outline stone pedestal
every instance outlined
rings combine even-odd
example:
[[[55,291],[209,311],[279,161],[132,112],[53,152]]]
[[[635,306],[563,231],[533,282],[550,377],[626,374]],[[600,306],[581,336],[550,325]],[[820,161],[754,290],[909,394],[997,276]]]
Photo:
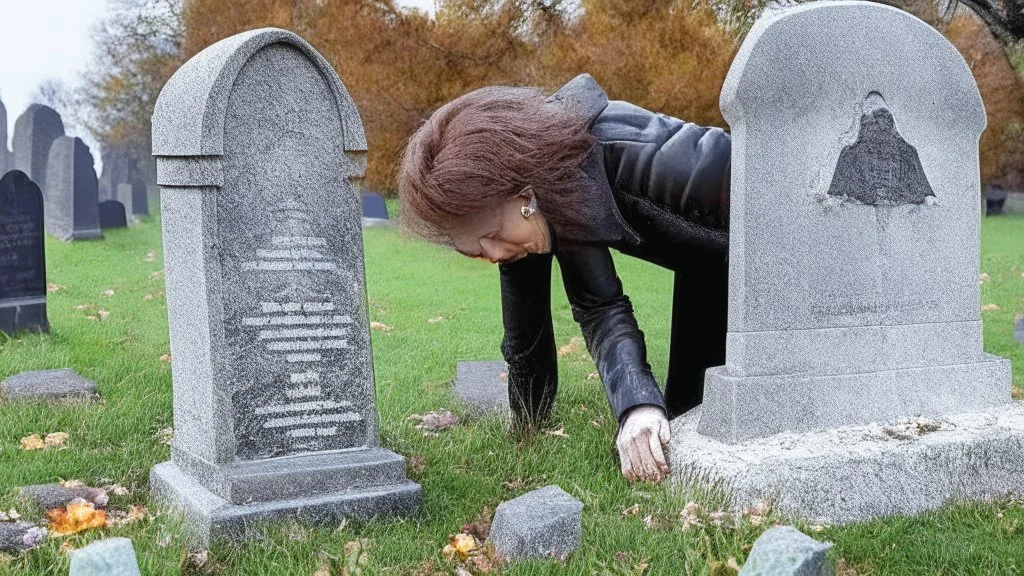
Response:
[[[174,391],[174,437],[171,461],[152,468],[151,483],[157,497],[185,511],[200,542],[219,536],[245,537],[261,521],[285,517],[332,523],[344,517],[408,514],[419,510],[420,487],[406,479],[404,458],[379,446],[363,261],[360,194],[353,181],[364,173],[366,144],[357,111],[331,66],[301,38],[282,29],[262,29],[235,35],[207,48],[181,67],[162,90],[153,115],[153,138],[161,205]]]

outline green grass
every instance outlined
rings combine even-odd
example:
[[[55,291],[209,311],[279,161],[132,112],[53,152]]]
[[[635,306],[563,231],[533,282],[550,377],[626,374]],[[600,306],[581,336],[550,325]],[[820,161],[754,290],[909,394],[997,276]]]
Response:
[[[584,502],[584,536],[579,550],[564,564],[535,561],[501,569],[500,574],[632,574],[646,561],[648,574],[732,574],[724,565],[732,556],[742,563],[752,542],[773,520],[684,529],[679,514],[686,502],[661,487],[627,485],[619,475],[611,440],[615,427],[599,380],[586,378],[595,367],[584,351],[562,358],[555,426],[563,426],[569,438],[542,434],[523,440],[505,437],[500,419],[472,419],[455,405],[447,389],[458,359],[498,359],[501,334],[499,294],[496,268],[401,236],[392,229],[368,229],[365,234],[370,319],[393,326],[393,331],[372,333],[382,444],[408,457],[422,458],[423,468],[409,474],[423,486],[424,510],[409,519],[348,524],[336,530],[280,525],[263,540],[241,545],[215,544],[206,567],[223,575],[312,575],[327,558],[343,558],[345,544],[358,538],[370,540],[365,574],[453,574],[456,565],[440,556],[448,536],[500,502],[542,485],[557,484]],[[131,494],[111,498],[115,510],[139,503],[149,507],[152,517],[123,527],[85,532],[70,538],[53,537],[30,554],[0,558],[0,574],[68,574],[68,558],[61,545],[79,547],[101,537],[132,537],[144,574],[177,574],[187,549],[175,518],[151,504],[146,486],[150,466],[169,458],[169,448],[155,435],[172,424],[170,366],[159,358],[169,350],[162,276],[152,274],[162,269],[159,221],[156,217],[130,229],[110,231],[103,242],[66,244],[51,240],[47,242],[48,280],[61,288],[48,296],[52,333],[0,339],[0,378],[25,370],[70,367],[99,384],[103,405],[0,405],[0,511],[15,507],[29,520],[42,514],[16,499],[15,486],[75,478],[96,485],[112,481],[128,487]],[[951,506],[917,518],[897,518],[811,533],[834,544],[844,574],[1016,574],[1024,571],[1024,505],[1011,500]],[[987,218],[983,227],[982,302],[997,304],[998,310],[984,312],[986,350],[1013,360],[1015,390],[1024,388],[1024,347],[1013,342],[1013,315],[1024,311],[1024,218]],[[672,275],[656,267],[622,256],[616,263],[647,339],[654,371],[662,379],[666,369]],[[435,437],[425,437],[406,422],[407,415],[451,407],[464,423]],[[557,278],[553,319],[559,344],[579,334]],[[57,431],[72,435],[64,448],[29,452],[19,449],[20,437]],[[110,313],[104,319],[89,319],[100,307]]]

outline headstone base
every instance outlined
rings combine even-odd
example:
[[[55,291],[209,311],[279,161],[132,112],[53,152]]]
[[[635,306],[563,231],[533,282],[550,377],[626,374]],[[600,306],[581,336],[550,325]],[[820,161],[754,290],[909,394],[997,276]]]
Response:
[[[704,399],[705,414],[699,425],[700,434],[727,442],[741,442],[786,431],[801,432],[834,428],[836,424],[855,425],[876,422],[895,422],[913,415],[937,417],[948,413],[981,410],[1006,404],[1010,398],[1012,376],[1009,360],[989,354],[982,354],[982,361],[955,365],[931,366],[835,375],[774,375],[739,377],[729,374],[727,367],[715,367],[706,371]]]
[[[46,311],[45,296],[41,302],[27,303],[29,301],[0,302],[0,332],[11,334],[20,330],[26,330],[40,332],[49,332],[49,326]]]
[[[268,521],[291,518],[310,523],[327,525],[337,523],[346,518],[367,519],[377,516],[406,516],[418,512],[421,504],[421,486],[404,478],[396,483],[318,493],[243,504],[234,504],[209,490],[173,462],[169,461],[154,466],[151,471],[150,482],[153,493],[157,500],[184,513],[196,544],[206,546],[212,539],[239,539],[257,536],[260,525]]]
[[[1004,406],[929,420],[919,419],[888,426],[876,424],[805,433],[783,433],[738,444],[726,444],[697,433],[701,406],[673,420],[670,450],[673,486],[685,490],[722,496],[731,510],[739,511],[768,499],[776,511],[818,522],[841,524],[894,515],[911,515],[938,508],[950,500],[972,500],[1001,497],[1009,493],[1024,494],[1024,403],[1014,402]]]
[[[395,220],[383,218],[363,217],[362,220],[362,226],[365,227],[388,226],[396,225],[397,221]]]

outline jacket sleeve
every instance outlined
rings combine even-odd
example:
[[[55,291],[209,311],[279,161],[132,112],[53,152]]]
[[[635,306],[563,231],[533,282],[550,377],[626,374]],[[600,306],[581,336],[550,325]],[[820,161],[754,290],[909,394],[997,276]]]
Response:
[[[580,325],[590,353],[595,360],[613,412],[620,424],[625,413],[635,406],[646,404],[658,406],[665,410],[664,399],[647,362],[644,335],[637,325],[630,300],[623,294],[621,282],[616,274],[612,257],[607,247],[590,244],[564,244],[559,248],[558,259],[574,318]]]
[[[514,262],[499,264],[504,335],[501,349],[508,366],[508,389],[514,429],[536,428],[549,417],[557,389],[558,379],[557,359],[552,324],[550,299],[552,255],[548,254],[535,254]]]

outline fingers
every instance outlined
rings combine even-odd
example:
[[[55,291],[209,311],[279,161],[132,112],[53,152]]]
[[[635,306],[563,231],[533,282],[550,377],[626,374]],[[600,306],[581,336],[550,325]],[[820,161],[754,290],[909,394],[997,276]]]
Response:
[[[660,439],[661,444],[668,444],[671,439],[671,431],[670,426],[667,419],[661,421],[658,434]]]
[[[641,452],[633,438],[630,437],[627,449],[634,476],[638,479],[646,479],[646,474],[642,459]]]
[[[665,457],[660,434],[656,435],[650,435],[648,445],[651,454],[659,472],[660,476],[666,476],[670,471],[668,464]]]
[[[650,431],[645,429],[633,440],[641,457],[641,461],[645,472],[644,477],[645,480],[655,483],[659,482],[661,478],[661,474],[650,447],[650,440],[653,435]]]
[[[620,467],[622,475],[628,482],[632,482],[636,480],[636,477],[633,471],[632,465],[628,449],[629,442],[627,436],[619,434],[620,435],[616,442],[620,459]]]

